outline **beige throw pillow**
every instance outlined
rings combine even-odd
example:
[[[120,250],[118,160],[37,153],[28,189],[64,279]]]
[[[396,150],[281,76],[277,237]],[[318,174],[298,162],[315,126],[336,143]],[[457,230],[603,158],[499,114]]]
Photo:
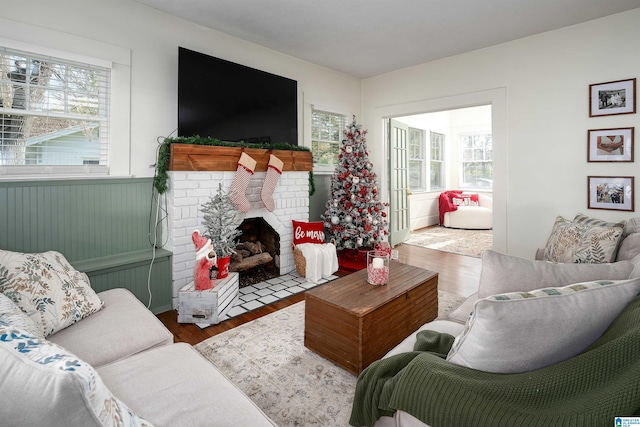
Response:
[[[579,214],[577,220],[571,221],[558,215],[550,235],[546,243],[543,260],[559,263],[605,263],[614,261],[620,240],[625,226],[624,222],[612,224],[590,218]]]
[[[103,303],[91,287],[86,275],[74,269],[61,253],[53,251],[28,254],[0,250],[0,291],[14,301],[42,330],[42,335],[46,337],[101,309]]]
[[[559,288],[548,288],[527,292],[501,294],[478,300],[462,334],[457,337],[446,359],[450,362],[481,371],[497,373],[516,373],[537,370],[564,361],[577,355],[598,339],[632,299],[640,293],[640,278],[620,281],[599,281],[579,283]]]

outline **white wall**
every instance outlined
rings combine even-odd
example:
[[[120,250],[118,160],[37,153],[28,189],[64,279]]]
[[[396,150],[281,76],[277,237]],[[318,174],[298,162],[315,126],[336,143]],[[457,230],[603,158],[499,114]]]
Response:
[[[130,52],[130,64],[131,94],[125,107],[130,107],[130,131],[118,136],[119,151],[111,154],[112,171],[119,175],[152,176],[158,137],[169,136],[177,127],[177,91],[178,47],[183,47],[293,79],[298,80],[299,126],[304,123],[302,101],[332,106],[360,114],[360,80],[190,23],[128,0],[69,0],[62,2],[46,0],[16,1],[0,0],[0,18],[54,31],[71,38],[57,37],[61,41],[88,39],[87,46],[96,41],[103,45],[112,45]],[[11,31],[0,24],[0,38],[34,42],[27,32]],[[69,50],[74,53],[86,49],[86,45],[66,42],[56,48]],[[41,44],[51,44],[50,37],[40,37]],[[299,131],[299,143],[309,144]],[[93,55],[99,57],[102,49],[96,49]],[[128,137],[130,142],[122,143]]]
[[[362,99],[364,126],[370,129],[368,141],[372,160],[382,181],[387,182],[382,167],[386,158],[382,135],[381,119],[385,117],[432,111],[490,102],[493,107],[492,118],[494,129],[494,249],[532,259],[536,248],[544,246],[556,215],[572,218],[579,212],[607,220],[630,219],[638,213],[587,209],[587,175],[614,175],[635,176],[638,170],[638,163],[587,163],[587,129],[640,126],[639,114],[589,118],[589,84],[640,77],[640,63],[637,42],[640,38],[640,8],[631,11],[477,51],[397,71],[363,80]]]

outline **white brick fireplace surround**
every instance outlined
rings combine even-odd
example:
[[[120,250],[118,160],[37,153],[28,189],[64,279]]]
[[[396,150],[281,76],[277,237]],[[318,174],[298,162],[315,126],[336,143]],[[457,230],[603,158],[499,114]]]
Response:
[[[192,281],[195,261],[195,250],[191,237],[193,231],[197,229],[204,233],[201,208],[218,189],[218,185],[221,181],[224,191],[228,193],[236,173],[216,171],[206,172],[169,172],[169,188],[167,192],[167,203],[168,219],[163,224],[163,234],[168,238],[165,248],[173,252],[172,260],[173,308],[177,307],[178,289]],[[280,236],[280,256],[279,260],[280,274],[284,275],[296,269],[291,248],[293,239],[292,220],[309,221],[309,172],[285,172],[281,175],[273,195],[275,206],[274,212],[269,212],[262,203],[260,195],[266,172],[255,172],[249,184],[246,194],[251,206],[248,213],[240,213],[241,221],[247,218],[262,217]]]

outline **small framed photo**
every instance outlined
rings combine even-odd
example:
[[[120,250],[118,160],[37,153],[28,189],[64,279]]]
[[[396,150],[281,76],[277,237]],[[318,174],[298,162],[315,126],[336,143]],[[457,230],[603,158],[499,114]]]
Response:
[[[624,128],[598,129],[588,130],[588,162],[634,162],[634,127]]]
[[[600,209],[626,211],[634,212],[634,176],[621,177],[607,176],[588,176],[588,209]]]
[[[631,114],[636,113],[636,78],[616,81],[589,85],[589,89],[590,117],[624,114]]]

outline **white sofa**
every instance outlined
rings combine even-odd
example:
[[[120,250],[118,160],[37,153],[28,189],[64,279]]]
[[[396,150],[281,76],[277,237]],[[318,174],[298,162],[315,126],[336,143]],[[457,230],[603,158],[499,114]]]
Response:
[[[456,210],[444,213],[444,217],[443,226],[451,228],[470,229],[493,229],[492,195],[484,193],[478,193],[478,205],[471,205],[467,206],[463,205],[458,206]]]
[[[239,388],[188,344],[174,342],[173,336],[155,316],[126,289],[113,289],[96,294],[104,303],[100,310],[49,336],[46,340],[30,337],[20,340],[20,326],[25,319],[12,320],[7,298],[0,314],[0,337],[5,338],[0,346],[0,392],[3,402],[0,406],[0,424],[15,426],[117,426],[148,425],[174,427],[179,426],[271,426],[275,425]],[[28,358],[9,341],[15,337],[15,343],[54,350],[45,359]],[[114,395],[95,408],[95,394],[110,392]],[[46,364],[56,358],[67,362],[56,367]],[[108,422],[98,416],[106,411]],[[67,366],[73,366],[76,372],[72,372]]]

